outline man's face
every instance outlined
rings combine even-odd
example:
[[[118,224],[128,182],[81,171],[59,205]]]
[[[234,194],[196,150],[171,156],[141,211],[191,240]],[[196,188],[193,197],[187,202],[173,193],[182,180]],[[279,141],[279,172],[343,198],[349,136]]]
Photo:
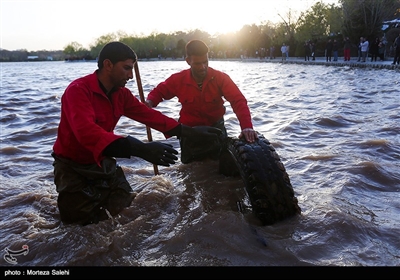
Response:
[[[190,66],[192,75],[195,79],[197,81],[203,81],[207,74],[208,66],[208,54],[207,54],[199,56],[195,55],[187,56],[186,61]]]
[[[109,72],[110,74],[110,79],[114,86],[115,87],[124,87],[129,80],[133,78],[133,73],[134,61],[131,59],[129,59],[124,61],[120,61],[112,65],[111,71]]]

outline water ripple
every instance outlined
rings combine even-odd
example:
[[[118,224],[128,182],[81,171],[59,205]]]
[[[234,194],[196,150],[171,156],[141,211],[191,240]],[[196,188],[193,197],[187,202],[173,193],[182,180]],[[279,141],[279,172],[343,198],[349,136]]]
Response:
[[[210,66],[226,72],[238,85],[248,100],[256,130],[263,134],[275,148],[287,171],[303,212],[300,216],[268,227],[260,227],[253,215],[241,179],[225,177],[218,174],[218,163],[212,161],[185,165],[179,163],[170,167],[160,167],[160,175],[155,176],[152,165],[138,158],[119,160],[128,180],[138,194],[133,204],[113,219],[85,227],[64,225],[58,221],[57,194],[54,184],[51,151],[56,138],[60,112],[60,99],[66,86],[74,79],[94,72],[96,63],[74,63],[54,62],[32,63],[2,63],[2,86],[0,99],[1,127],[0,207],[2,211],[0,242],[11,248],[20,248],[24,244],[29,244],[30,252],[20,264],[35,266],[46,265],[149,266],[153,265],[192,266],[270,266],[322,265],[365,266],[399,266],[400,192],[400,172],[399,79],[390,70],[255,62],[254,63],[210,61]],[[139,62],[145,94],[171,74],[187,67],[185,61],[167,61],[143,62]],[[134,136],[144,141],[148,140],[145,126],[123,118],[117,126],[116,133]],[[227,102],[225,121],[230,136],[239,136],[240,125]],[[175,99],[163,103],[156,108],[171,117],[178,118],[179,108]],[[171,144],[180,151],[177,138],[165,139],[161,133],[152,130],[153,139]],[[138,97],[138,89],[134,79],[126,85]],[[237,201],[243,201],[245,210],[242,214],[237,208]]]

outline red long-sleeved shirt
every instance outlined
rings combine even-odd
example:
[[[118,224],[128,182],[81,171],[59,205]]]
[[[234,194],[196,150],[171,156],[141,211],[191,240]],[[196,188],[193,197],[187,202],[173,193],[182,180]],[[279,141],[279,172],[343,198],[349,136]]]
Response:
[[[121,116],[125,116],[148,126],[163,133],[175,128],[179,123],[175,120],[164,115],[156,110],[150,109],[133,95],[129,89],[122,87],[112,93],[111,102],[101,88],[95,71],[94,73],[78,79],[72,82],[66,89],[61,99],[61,118],[58,129],[58,135],[53,147],[53,150],[55,154],[69,159],[81,164],[91,164],[95,163],[99,164],[103,158],[102,152],[110,143],[123,136],[116,135],[113,131]]]
[[[152,101],[155,107],[162,101],[171,99],[177,97],[182,106],[180,113],[179,122],[189,126],[195,126],[202,125],[209,126],[214,124],[224,116],[226,110],[223,97],[231,104],[232,108],[238,119],[242,130],[246,128],[253,128],[251,119],[251,115],[245,98],[239,89],[227,74],[209,67],[207,75],[202,84],[201,90],[191,76],[190,68],[171,75],[168,79],[161,83],[150,92],[147,99]]]

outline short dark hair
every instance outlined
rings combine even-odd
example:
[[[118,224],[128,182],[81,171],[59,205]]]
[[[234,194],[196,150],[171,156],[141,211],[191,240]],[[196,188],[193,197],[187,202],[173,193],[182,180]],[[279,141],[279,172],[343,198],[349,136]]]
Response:
[[[98,59],[98,67],[100,70],[103,66],[104,59],[108,59],[114,64],[120,61],[124,61],[128,59],[132,59],[134,62],[137,60],[137,56],[135,52],[127,45],[121,42],[115,41],[117,42],[111,42],[106,44],[101,50]]]
[[[202,41],[200,40],[192,40],[188,42],[185,47],[187,57],[188,56],[194,55],[198,56],[201,56],[207,54],[209,50],[208,46]]]

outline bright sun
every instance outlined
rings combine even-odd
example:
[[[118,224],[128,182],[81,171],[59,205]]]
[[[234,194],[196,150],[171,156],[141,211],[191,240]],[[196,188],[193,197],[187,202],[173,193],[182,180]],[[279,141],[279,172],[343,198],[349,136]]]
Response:
[[[204,0],[199,8],[189,7],[191,2],[186,2],[187,4],[171,8],[167,14],[162,8],[153,10],[151,18],[147,18],[149,22],[159,22],[157,30],[151,30],[148,32],[161,32],[168,33],[172,31],[187,31],[197,29],[210,33],[211,35],[219,33],[221,34],[239,31],[245,24],[259,24],[268,20],[273,21],[277,21],[277,11],[269,5],[269,1],[262,0],[256,1],[251,1],[251,5],[246,5],[246,1],[240,0],[232,0],[228,1],[222,0],[216,0],[212,1]],[[142,28],[147,24],[144,22]]]
[[[270,0],[203,0],[201,6],[187,1],[178,2],[183,5],[176,5],[172,8],[170,6],[167,14],[163,8],[156,9],[152,11],[152,15],[148,20],[154,27],[154,22],[158,26],[158,30],[150,30],[150,32],[162,32],[167,33],[175,31],[187,31],[197,29],[207,32],[213,35],[218,33],[221,34],[239,31],[245,25],[249,25],[254,24],[258,25],[269,21],[275,23],[281,21],[281,17],[286,17],[289,10],[294,14],[298,14],[305,9],[312,6],[315,1],[309,0],[280,0],[278,6],[276,3],[272,5]],[[147,24],[145,22],[141,29]]]

